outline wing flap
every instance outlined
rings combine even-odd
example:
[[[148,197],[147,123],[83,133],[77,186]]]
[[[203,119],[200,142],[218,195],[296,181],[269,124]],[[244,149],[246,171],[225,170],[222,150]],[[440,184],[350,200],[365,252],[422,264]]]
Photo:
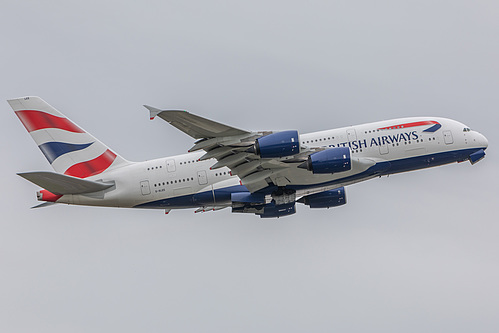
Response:
[[[37,172],[18,173],[18,175],[35,184],[57,195],[90,193],[104,190],[114,186],[114,183],[106,183],[87,180],[52,172],[44,171]]]
[[[246,149],[253,145],[254,141],[246,141],[251,139],[255,136],[251,133],[249,134],[227,137],[218,137],[201,140],[197,141],[194,146],[189,149],[189,152],[200,150],[210,151],[219,147],[223,146],[230,147],[236,149]]]
[[[242,152],[244,153],[239,153],[231,155],[230,156],[219,159],[218,158],[218,162],[214,164],[211,168],[212,170],[224,167],[228,167],[230,168],[236,165],[240,164],[247,158],[253,154]]]
[[[203,155],[198,159],[202,161],[214,158],[218,160],[222,158],[231,154],[232,154],[232,147],[223,146],[223,147],[216,148],[209,151]]]

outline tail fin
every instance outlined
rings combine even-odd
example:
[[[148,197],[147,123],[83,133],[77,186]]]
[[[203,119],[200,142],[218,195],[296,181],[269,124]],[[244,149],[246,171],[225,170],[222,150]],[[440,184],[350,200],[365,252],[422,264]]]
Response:
[[[99,174],[107,170],[129,163],[98,140],[75,124],[62,114],[39,97],[26,97],[17,99],[7,100],[24,126],[56,172],[75,177],[84,178]]]

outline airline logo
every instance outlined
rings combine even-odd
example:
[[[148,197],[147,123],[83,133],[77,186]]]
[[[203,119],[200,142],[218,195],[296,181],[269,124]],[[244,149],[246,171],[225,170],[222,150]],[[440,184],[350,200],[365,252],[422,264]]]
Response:
[[[60,117],[46,112],[35,110],[17,110],[16,114],[26,129],[32,136],[38,146],[49,162],[57,170],[63,168],[60,171],[67,175],[82,178],[86,178],[93,175],[99,174],[111,166],[117,155],[110,150],[65,117]]]
[[[441,128],[441,124],[436,121],[420,121],[418,122],[414,122],[395,125],[387,127],[379,128],[377,129],[380,130],[387,130],[400,129],[416,127],[423,126],[432,125],[432,126],[422,131],[425,132],[435,132],[439,129]]]

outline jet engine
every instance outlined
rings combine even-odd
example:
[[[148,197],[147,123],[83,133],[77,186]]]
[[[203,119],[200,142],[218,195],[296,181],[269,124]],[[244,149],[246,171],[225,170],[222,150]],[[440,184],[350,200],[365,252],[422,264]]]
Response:
[[[263,158],[276,158],[294,155],[300,152],[299,136],[297,130],[290,130],[271,134],[258,138],[255,143],[248,151],[259,155]]]
[[[335,148],[332,148],[317,152],[309,155],[307,161],[306,161],[298,167],[311,171],[315,174],[328,174],[340,172],[347,171],[351,170],[351,155],[350,148],[346,147],[339,147]]]
[[[346,196],[344,187],[322,192],[310,195],[303,197],[297,201],[304,204],[309,206],[311,208],[324,208],[335,207],[340,206],[346,204]]]

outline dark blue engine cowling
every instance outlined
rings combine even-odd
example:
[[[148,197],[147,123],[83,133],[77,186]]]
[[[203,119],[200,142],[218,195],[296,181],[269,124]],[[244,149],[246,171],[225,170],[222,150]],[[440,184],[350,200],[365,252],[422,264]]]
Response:
[[[311,208],[326,208],[340,206],[346,204],[346,196],[344,187],[335,189],[306,196],[298,200],[298,202],[303,203]]]
[[[327,174],[341,172],[351,170],[351,155],[349,147],[339,147],[335,148],[331,148],[311,154],[306,162],[299,166],[313,172],[315,174]]]
[[[271,158],[289,156],[299,153],[299,149],[300,149],[298,132],[295,130],[290,130],[271,134],[261,137],[256,140],[254,148],[254,152],[259,155],[263,158]]]

